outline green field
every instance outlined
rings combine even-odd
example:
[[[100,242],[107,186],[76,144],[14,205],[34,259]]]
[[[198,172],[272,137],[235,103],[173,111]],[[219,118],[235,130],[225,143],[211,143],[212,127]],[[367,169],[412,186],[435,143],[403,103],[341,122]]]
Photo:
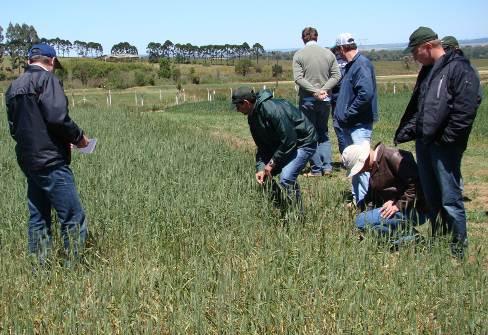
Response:
[[[332,179],[299,179],[303,190],[306,219],[303,224],[292,222],[284,227],[279,215],[254,181],[254,149],[245,117],[233,111],[226,96],[228,88],[222,88],[222,96],[212,102],[188,103],[152,112],[150,108],[118,107],[106,108],[77,104],[71,111],[72,116],[99,144],[93,155],[74,154],[72,166],[89,220],[90,238],[83,264],[68,270],[59,265],[62,259],[56,251],[50,269],[32,274],[32,267],[26,251],[27,215],[25,180],[15,161],[14,146],[4,121],[0,123],[0,174],[2,182],[0,244],[0,334],[94,334],[98,333],[227,334],[486,334],[488,330],[488,266],[486,201],[488,180],[486,155],[488,127],[488,103],[484,103],[478,113],[463,166],[468,202],[469,257],[461,263],[451,258],[446,241],[441,240],[432,245],[407,245],[396,252],[368,237],[360,243],[355,233],[352,214],[344,207],[343,194],[349,187],[343,171],[335,171]],[[374,131],[374,140],[389,143],[409,98],[409,93],[380,95],[380,120]],[[275,93],[294,100],[293,87],[280,85]],[[54,245],[62,245],[57,229]],[[423,226],[420,231],[428,237],[428,226]]]

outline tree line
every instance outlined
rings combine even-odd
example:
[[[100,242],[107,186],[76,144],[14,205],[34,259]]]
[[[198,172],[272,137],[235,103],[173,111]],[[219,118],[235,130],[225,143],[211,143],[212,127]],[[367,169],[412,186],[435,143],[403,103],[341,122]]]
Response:
[[[5,54],[11,58],[11,70],[20,69],[25,65],[27,57],[28,51],[33,44],[41,42],[46,43],[54,47],[59,55],[64,57],[69,56],[74,52],[80,57],[101,57],[103,54],[103,48],[101,44],[97,42],[88,42],[76,40],[72,42],[68,40],[57,37],[53,38],[40,38],[34,26],[26,24],[18,24],[9,23],[4,36],[4,29],[0,25],[0,67]],[[176,43],[167,40],[163,43],[151,42],[147,45],[147,53],[150,61],[158,62],[162,58],[171,58],[178,63],[184,63],[198,59],[212,62],[216,60],[221,60],[232,58],[240,59],[242,57],[255,57],[258,63],[259,57],[265,53],[263,46],[256,42],[251,48],[247,42],[238,45],[232,44],[195,46],[189,43],[184,44]],[[138,51],[136,47],[127,42],[121,42],[112,46],[110,53],[113,55],[138,55]]]
[[[259,43],[255,43],[252,47],[246,42],[239,45],[234,44],[214,45],[205,45],[199,46],[188,43],[184,44],[177,43],[173,44],[170,40],[166,40],[164,43],[150,42],[147,46],[146,51],[150,61],[157,62],[162,58],[173,58],[178,63],[187,63],[198,59],[207,62],[222,61],[230,58],[239,60],[243,57],[255,57],[258,64],[259,58],[265,51],[263,46]]]

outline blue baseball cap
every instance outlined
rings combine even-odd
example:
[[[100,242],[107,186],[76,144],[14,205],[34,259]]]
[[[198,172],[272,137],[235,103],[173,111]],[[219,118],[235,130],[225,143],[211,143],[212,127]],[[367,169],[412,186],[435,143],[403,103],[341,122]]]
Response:
[[[62,67],[57,57],[55,49],[51,46],[47,44],[43,43],[39,43],[32,46],[28,53],[28,58],[30,59],[34,57],[35,56],[43,56],[55,59],[54,64],[55,68],[62,68]]]

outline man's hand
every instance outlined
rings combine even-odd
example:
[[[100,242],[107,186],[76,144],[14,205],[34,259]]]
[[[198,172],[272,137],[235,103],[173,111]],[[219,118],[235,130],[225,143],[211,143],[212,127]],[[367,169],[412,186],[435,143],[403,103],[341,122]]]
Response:
[[[264,171],[266,176],[268,177],[272,177],[272,173],[271,173],[273,169],[273,165],[269,163],[265,166],[265,170]]]
[[[321,91],[314,93],[314,98],[315,96],[316,100],[322,101],[325,100],[328,96],[328,95],[327,91],[323,90],[319,90]]]
[[[257,172],[255,175],[257,181],[260,185],[264,184],[265,178],[266,177],[265,172],[264,170]]]
[[[86,135],[83,135],[83,136],[79,142],[74,145],[79,148],[83,148],[87,146],[88,146],[89,142],[88,137],[87,139]]]
[[[394,215],[399,211],[399,209],[394,203],[392,200],[388,200],[390,201],[385,202],[382,207],[381,206],[380,213],[381,217],[386,219],[390,218]]]

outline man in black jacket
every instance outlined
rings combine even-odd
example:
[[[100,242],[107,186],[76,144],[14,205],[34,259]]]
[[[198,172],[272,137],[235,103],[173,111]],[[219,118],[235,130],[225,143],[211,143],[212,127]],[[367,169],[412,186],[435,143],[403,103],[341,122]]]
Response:
[[[76,188],[73,174],[69,167],[71,146],[84,147],[88,146],[88,140],[81,129],[71,119],[68,114],[68,103],[61,82],[53,73],[56,67],[60,67],[54,48],[46,44],[35,44],[29,51],[29,64],[24,74],[12,82],[6,93],[8,121],[10,133],[16,143],[16,152],[18,164],[27,178],[27,190],[28,206],[30,215],[28,225],[28,240],[29,252],[38,258],[40,263],[44,263],[51,248],[51,207],[56,210],[61,227],[65,250],[68,256],[76,256],[84,245],[87,234],[87,221]]]
[[[452,232],[451,250],[454,256],[462,258],[467,244],[466,218],[460,182],[461,174],[461,161],[477,111],[479,82],[468,60],[457,52],[445,52],[437,35],[430,28],[420,27],[411,34],[407,50],[411,51],[415,59],[423,65],[418,76],[413,94],[396,132],[394,140],[396,144],[416,140],[416,152],[420,180],[429,206],[431,210],[429,217],[431,221],[433,234]]]
[[[297,202],[301,208],[301,200],[297,177],[317,149],[317,134],[312,124],[304,114],[287,101],[282,99],[273,99],[270,90],[262,90],[256,94],[248,87],[241,87],[233,92],[232,102],[240,113],[247,115],[251,133],[257,147],[256,160],[256,179],[259,184],[264,185],[266,179],[279,174],[281,187],[284,188],[288,202]]]

